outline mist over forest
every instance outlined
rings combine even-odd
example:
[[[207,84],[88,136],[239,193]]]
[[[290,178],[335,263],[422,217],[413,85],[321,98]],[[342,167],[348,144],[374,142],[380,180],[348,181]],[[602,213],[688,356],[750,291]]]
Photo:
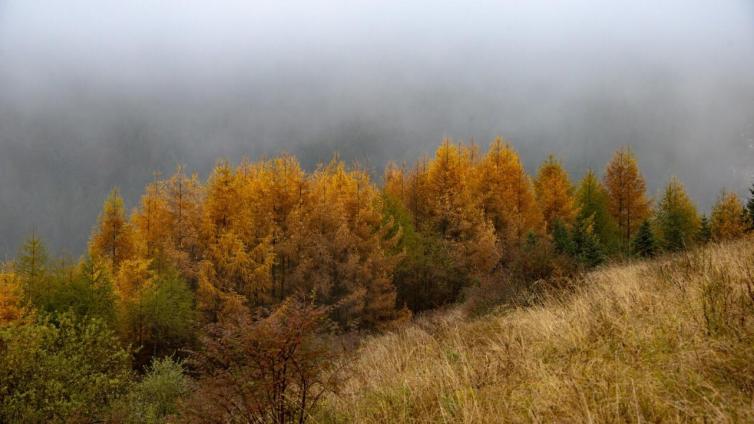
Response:
[[[368,165],[378,182],[387,160],[410,162],[434,150],[444,136],[485,145],[500,134],[518,149],[530,174],[549,152],[557,154],[573,175],[591,166],[600,172],[616,148],[628,144],[637,156],[652,195],[674,174],[684,181],[690,195],[706,212],[723,186],[744,195],[754,176],[754,6],[748,1],[654,1],[580,2],[518,1],[438,4],[426,1],[386,5],[377,1],[225,2],[223,9],[202,1],[140,1],[111,3],[77,0],[64,2],[32,1],[0,1],[0,258],[13,256],[22,240],[35,230],[53,250],[82,254],[101,204],[111,187],[119,186],[129,208],[135,206],[145,184],[158,172],[169,175],[180,162],[205,177],[219,157],[232,162],[290,151],[310,170],[333,154]]]

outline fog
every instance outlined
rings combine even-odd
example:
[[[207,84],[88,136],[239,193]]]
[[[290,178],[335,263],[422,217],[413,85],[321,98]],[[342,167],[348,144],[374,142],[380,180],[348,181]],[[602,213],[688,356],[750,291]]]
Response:
[[[518,148],[530,173],[550,151],[561,157],[575,181],[588,166],[601,170],[617,146],[629,145],[637,155],[652,195],[673,175],[680,177],[699,206],[706,212],[723,186],[744,195],[754,176],[754,5],[749,1],[578,1],[514,0],[490,2],[382,1],[152,1],[0,0],[0,259],[13,256],[24,238],[36,230],[54,251],[81,255],[108,190],[119,186],[129,207],[135,206],[145,183],[157,172],[168,175],[179,162],[205,177],[217,159],[257,158],[286,151],[296,154],[309,170],[338,151],[343,158],[368,164],[378,178],[387,159],[412,161],[432,151],[445,136],[485,144],[500,134]]]

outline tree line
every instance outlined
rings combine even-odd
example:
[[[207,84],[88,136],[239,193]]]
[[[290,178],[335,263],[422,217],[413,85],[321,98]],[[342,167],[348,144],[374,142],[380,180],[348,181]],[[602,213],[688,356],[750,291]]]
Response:
[[[235,166],[220,160],[205,182],[180,166],[170,178],[156,178],[145,189],[137,207],[129,214],[117,189],[107,197],[83,259],[51,258],[36,234],[25,243],[15,261],[2,265],[0,282],[0,421],[89,421],[101,419],[142,422],[176,414],[198,422],[243,417],[250,422],[303,420],[321,392],[338,386],[327,335],[355,330],[380,331],[410,318],[412,314],[462,300],[470,288],[492,287],[569,275],[608,261],[680,251],[700,244],[739,237],[751,230],[754,219],[754,192],[745,207],[735,193],[722,191],[709,216],[699,213],[680,180],[672,177],[653,202],[634,155],[628,147],[617,150],[600,175],[589,168],[575,185],[557,157],[549,155],[533,176],[528,175],[515,148],[498,137],[485,152],[476,145],[443,141],[433,155],[410,164],[387,164],[381,187],[374,183],[365,168],[336,159],[307,173],[291,154]],[[252,387],[239,383],[239,377],[260,382]]]

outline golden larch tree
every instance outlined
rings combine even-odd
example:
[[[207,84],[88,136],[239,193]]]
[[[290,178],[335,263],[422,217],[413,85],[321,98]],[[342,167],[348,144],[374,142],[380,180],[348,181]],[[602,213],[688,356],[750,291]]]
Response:
[[[173,264],[188,281],[195,281],[197,272],[197,264],[202,254],[201,229],[202,217],[203,187],[196,173],[189,176],[185,174],[183,166],[179,165],[173,175],[164,182],[163,194],[167,215],[170,238],[170,248],[166,253]]]
[[[241,202],[239,202],[239,192],[236,175],[235,171],[228,162],[223,160],[218,163],[213,170],[208,180],[206,190],[206,196],[203,209],[204,217],[203,227],[204,239],[205,242],[213,242],[220,238],[223,232],[230,228],[232,222],[236,217],[241,206]]]
[[[487,152],[476,165],[476,177],[474,181],[474,195],[478,198],[484,214],[492,223],[503,244],[520,244],[529,231],[537,233],[542,230],[543,218],[536,201],[532,183],[521,162],[518,153],[499,136],[491,144]]]
[[[142,196],[140,206],[131,217],[131,222],[135,231],[135,246],[141,257],[161,259],[169,245],[171,238],[167,200],[165,196],[164,183],[155,179],[155,181],[146,186],[145,192]]]
[[[4,265],[0,264],[0,327],[9,323],[16,321],[24,315],[25,311],[23,304],[21,280],[13,271],[9,265]]]
[[[549,155],[546,161],[540,167],[535,182],[535,191],[538,204],[543,216],[547,231],[551,232],[555,222],[559,221],[567,225],[572,223],[576,214],[576,210],[572,185],[567,173],[558,159],[553,155]]]
[[[135,253],[134,231],[125,214],[124,201],[115,188],[104,202],[103,210],[100,215],[98,224],[90,240],[89,247],[91,256],[106,258],[114,273],[117,272],[118,267],[121,262],[132,257]]]
[[[734,239],[743,235],[748,227],[747,217],[744,211],[744,207],[737,194],[733,192],[723,191],[718,198],[712,210],[711,217],[711,229],[713,239],[718,241]]]
[[[646,195],[646,185],[643,177],[640,172],[635,156],[628,148],[621,148],[616,152],[606,168],[604,180],[609,196],[609,211],[618,224],[622,244],[624,249],[629,249],[630,243],[636,231],[643,221],[650,216],[650,203]]]

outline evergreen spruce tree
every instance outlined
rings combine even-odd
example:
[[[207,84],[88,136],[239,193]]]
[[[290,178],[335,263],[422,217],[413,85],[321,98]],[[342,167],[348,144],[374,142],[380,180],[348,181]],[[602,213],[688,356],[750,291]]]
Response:
[[[702,244],[710,241],[712,237],[712,233],[710,224],[709,220],[706,215],[702,215],[700,222],[700,226],[697,235],[697,241]]]
[[[593,230],[593,221],[591,217],[586,219],[579,219],[574,226],[572,237],[573,254],[578,261],[585,265],[592,267],[596,266],[604,262],[605,256],[598,239]]]
[[[668,183],[657,206],[654,223],[658,239],[658,246],[669,251],[679,251],[693,244],[699,225],[698,214],[682,183],[673,176]]]
[[[636,236],[633,241],[632,251],[636,255],[643,257],[651,257],[655,255],[656,251],[656,244],[649,221],[645,220],[639,228]]]
[[[552,231],[553,243],[555,248],[558,253],[565,254],[572,254],[573,250],[573,246],[567,229],[561,220],[556,220],[553,224]]]

